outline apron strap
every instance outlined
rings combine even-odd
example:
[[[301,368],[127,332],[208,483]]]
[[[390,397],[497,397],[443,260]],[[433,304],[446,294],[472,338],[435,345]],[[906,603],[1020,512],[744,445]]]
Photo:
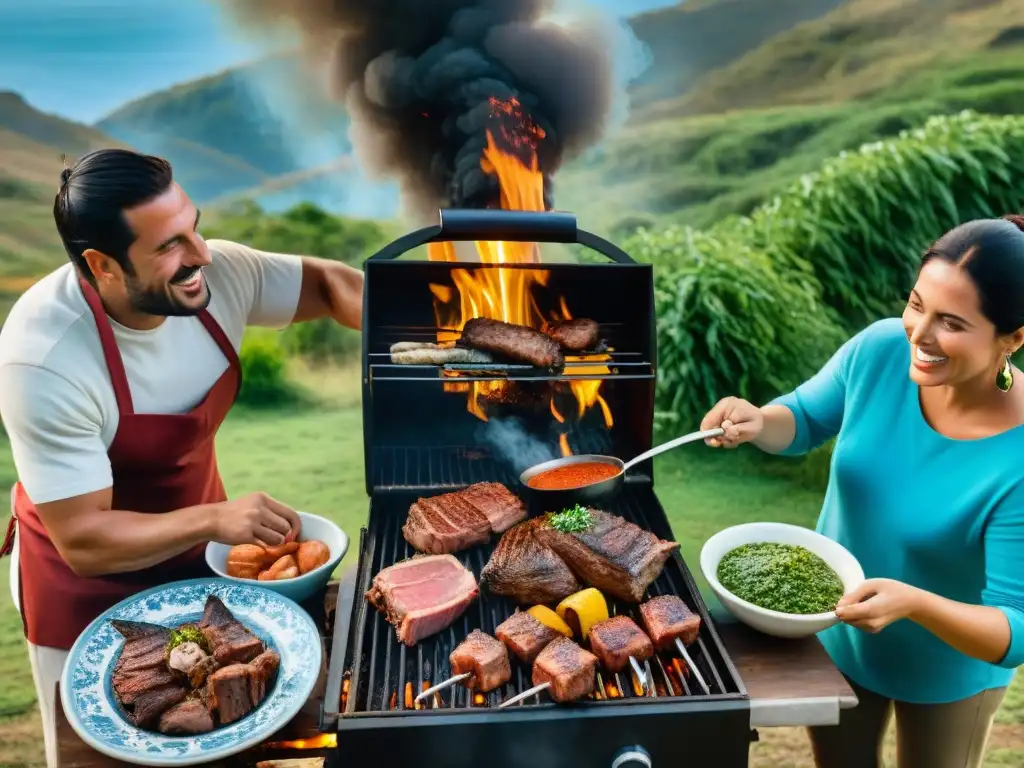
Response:
[[[90,283],[80,277],[79,282],[85,298],[93,315],[99,335],[105,361],[110,375],[118,409],[120,414],[134,414],[134,405],[125,369],[109,319],[97,292]]]

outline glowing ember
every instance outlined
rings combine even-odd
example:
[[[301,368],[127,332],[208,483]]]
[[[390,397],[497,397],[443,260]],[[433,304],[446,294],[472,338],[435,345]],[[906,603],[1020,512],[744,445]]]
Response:
[[[537,307],[533,294],[535,286],[547,286],[549,270],[517,267],[477,270],[453,269],[451,273],[455,291],[448,286],[432,285],[439,343],[456,342],[466,321],[477,316],[543,330],[550,324]],[[537,146],[546,134],[523,111],[518,100],[501,101],[491,98],[492,116],[496,119],[498,140],[492,130],[487,130],[487,143],[481,162],[483,171],[498,178],[500,191],[500,208],[507,210],[544,211],[544,176],[538,165]],[[536,243],[476,241],[475,249],[482,264],[537,264],[541,262],[540,250]],[[467,409],[481,420],[488,420],[481,400],[500,400],[512,384],[503,380],[480,382],[446,381],[444,391],[467,394]],[[608,428],[613,422],[610,408],[599,392],[602,380],[574,380],[567,383],[576,403],[574,409],[580,418],[593,406],[600,406]],[[566,357],[565,375],[607,375],[611,370],[606,366],[578,365],[584,360],[591,362],[610,361],[610,356]],[[458,261],[454,244],[445,242],[428,244],[428,258],[433,261]],[[562,296],[559,309],[550,319],[550,323],[573,318]],[[564,432],[558,441],[563,456],[573,453]],[[559,423],[565,423],[552,398],[551,409]]]
[[[304,750],[333,748],[337,746],[337,734],[321,734],[311,738],[276,742],[269,742],[263,745],[268,749],[289,749]]]

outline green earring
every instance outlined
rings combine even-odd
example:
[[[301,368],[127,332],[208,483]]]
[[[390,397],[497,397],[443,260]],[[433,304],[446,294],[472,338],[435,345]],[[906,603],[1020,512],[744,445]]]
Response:
[[[997,374],[996,381],[997,388],[1003,392],[1007,392],[1013,387],[1013,373],[1009,355],[1005,360],[1004,365]]]

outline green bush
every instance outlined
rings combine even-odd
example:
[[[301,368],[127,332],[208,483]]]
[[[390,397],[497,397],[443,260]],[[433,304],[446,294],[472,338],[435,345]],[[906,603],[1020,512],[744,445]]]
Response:
[[[256,408],[271,407],[298,401],[298,390],[287,376],[287,353],[276,334],[258,329],[251,329],[246,332],[240,352],[240,358],[243,380],[239,398],[239,403]]]
[[[658,233],[641,231],[627,243],[627,250],[638,260],[656,263],[655,296],[659,353],[659,370],[656,393],[660,427],[678,420],[678,429],[696,429],[705,412],[722,396],[736,395],[759,403],[800,383],[819,367],[842,341],[842,333],[817,299],[817,286],[810,280],[785,280],[766,255],[741,242],[737,231],[723,227],[720,232],[702,232],[686,228],[671,228]]]
[[[361,334],[357,331],[343,327],[330,317],[292,325],[285,330],[282,337],[282,342],[288,354],[299,355],[314,363],[336,362],[360,352],[361,348]]]
[[[873,143],[828,161],[820,171],[805,175],[786,192],[752,213],[748,230],[751,246],[770,255],[779,268],[805,272],[808,265],[821,286],[823,301],[838,313],[849,332],[898,311],[905,298],[923,250],[946,231],[964,221],[1020,211],[1024,200],[1024,118],[983,116],[966,111],[955,116],[930,118],[922,129],[902,133],[895,140]]]

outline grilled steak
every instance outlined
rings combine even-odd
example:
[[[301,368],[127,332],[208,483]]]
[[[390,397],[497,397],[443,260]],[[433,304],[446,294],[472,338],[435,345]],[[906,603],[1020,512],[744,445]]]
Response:
[[[493,482],[485,482],[472,485],[459,492],[463,498],[484,514],[490,524],[490,528],[493,533],[502,533],[526,517],[527,511],[522,501],[502,484]]]
[[[207,599],[202,619],[198,626],[203,632],[208,641],[213,656],[219,665],[225,666],[231,664],[251,661],[265,650],[262,642],[256,636],[234,617],[220,599],[211,594]]]
[[[526,664],[532,663],[546,646],[561,635],[557,632],[543,624],[527,612],[517,611],[496,628],[495,635],[503,643]]]
[[[170,629],[157,625],[130,621],[112,620],[111,625],[126,639],[112,674],[111,685],[118,701],[139,727],[146,727],[153,723],[164,711],[183,699],[187,692],[180,680],[165,664],[166,649],[170,639]]]
[[[684,645],[688,646],[697,640],[701,623],[700,617],[691,611],[681,599],[674,595],[663,595],[652,598],[640,606],[641,618],[649,636],[658,650],[665,650],[674,646],[674,639],[679,638]]]
[[[500,641],[475,628],[451,653],[449,659],[453,675],[471,673],[472,677],[466,679],[465,684],[473,690],[486,693],[499,687],[511,678],[511,669],[507,649]]]
[[[199,688],[203,686],[208,676],[217,670],[220,666],[213,656],[206,656],[189,670],[188,676],[190,685],[194,688]]]
[[[591,693],[595,689],[596,677],[597,657],[564,636],[559,636],[545,647],[537,657],[533,665],[532,678],[533,685],[539,685],[546,682],[550,683],[549,694],[553,700],[559,703],[565,703],[577,700]]]
[[[431,554],[442,554],[456,552],[488,541],[492,532],[501,532],[526,516],[526,509],[520,500],[499,483],[479,483],[461,490],[427,498],[420,498],[410,508],[407,520],[403,527],[403,536],[417,550]]]
[[[560,369],[564,364],[564,358],[557,341],[545,334],[527,327],[484,318],[473,318],[466,322],[462,330],[460,345],[480,350],[541,368]]]
[[[563,350],[571,352],[581,352],[597,348],[599,328],[598,323],[591,319],[579,318],[559,322],[546,329],[546,333],[557,342]]]
[[[421,555],[402,561],[380,571],[374,578],[371,588],[366,594],[367,600],[395,626],[398,640],[411,647],[422,639],[450,626],[478,596],[479,592],[474,576],[451,554],[439,555]]]
[[[504,534],[481,573],[481,582],[493,593],[510,597],[523,604],[542,604],[555,603],[580,590],[581,586],[565,562],[549,547],[538,540],[535,533],[537,527],[544,524],[543,518],[534,518],[518,524]]]
[[[211,707],[217,710],[220,722],[224,725],[237,721],[255,709],[265,699],[267,684],[276,672],[281,659],[275,651],[267,650],[248,663],[236,663],[222,668],[210,675],[207,683]]]
[[[193,735],[211,732],[215,726],[212,715],[204,702],[197,698],[186,700],[166,710],[160,718],[157,730],[168,735]]]
[[[602,511],[590,509],[592,525],[586,532],[564,533],[547,525],[538,526],[536,533],[540,541],[551,547],[566,563],[582,582],[623,600],[639,603],[650,584],[657,578],[670,554],[679,547],[679,543],[661,540],[651,533],[621,518]]]
[[[630,657],[634,658],[640,663],[654,655],[654,648],[650,639],[630,617],[618,615],[596,624],[591,628],[588,636],[591,649],[605,668],[614,673],[620,672],[628,666]]]

